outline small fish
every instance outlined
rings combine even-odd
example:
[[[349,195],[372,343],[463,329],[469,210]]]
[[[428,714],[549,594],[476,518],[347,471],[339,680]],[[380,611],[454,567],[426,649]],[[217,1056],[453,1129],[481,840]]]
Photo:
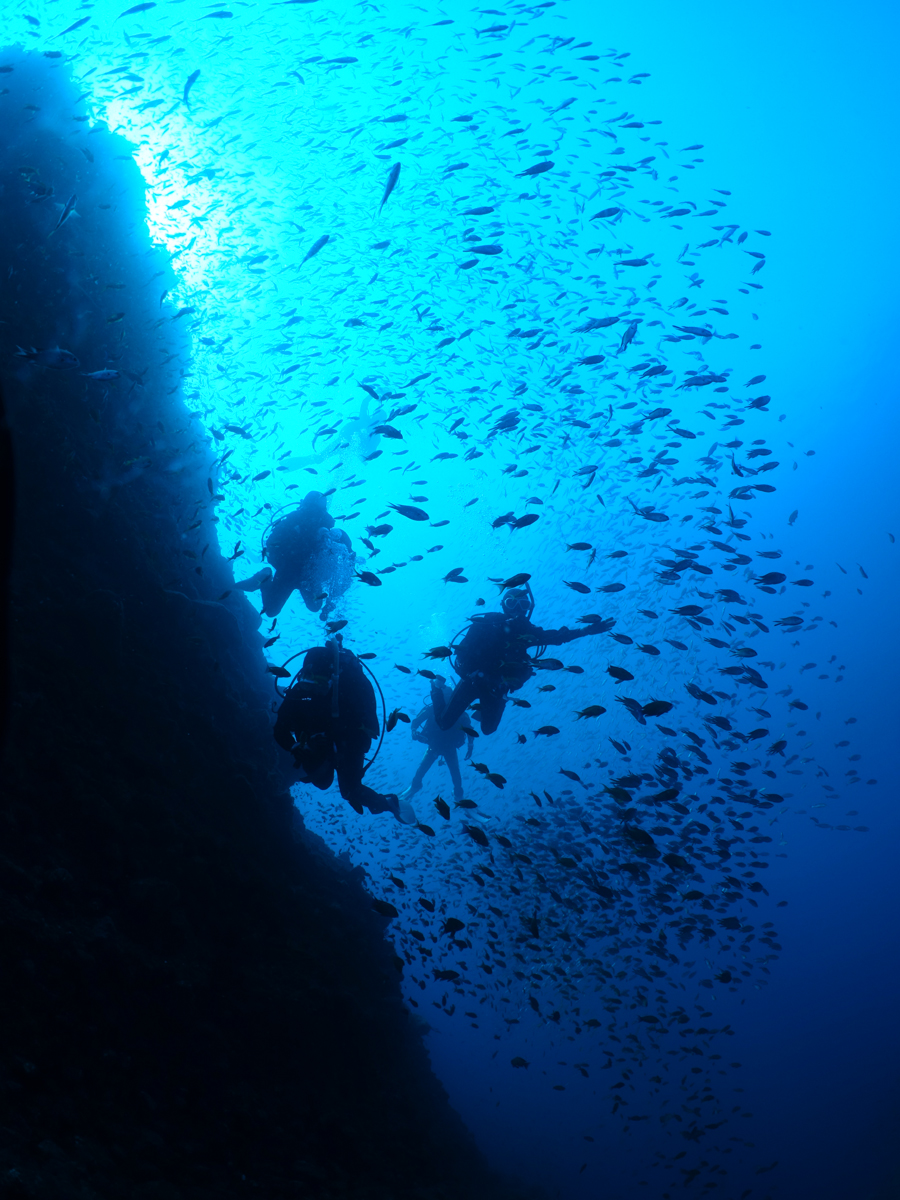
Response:
[[[516,177],[531,177],[539,175],[548,171],[554,167],[554,162],[550,160],[544,160],[518,173]]]
[[[672,710],[674,704],[664,701],[654,700],[642,706],[642,711],[644,716],[654,717],[663,715]]]
[[[488,837],[480,827],[472,825],[464,824],[462,828],[472,839],[476,844],[485,848],[489,846]]]
[[[88,17],[83,17],[62,31],[58,36],[63,36],[79,28],[88,22],[92,18]]]
[[[535,736],[541,735],[550,737],[559,734],[560,730],[556,727],[551,725],[545,725],[534,731]]]
[[[424,657],[432,659],[445,659],[451,657],[453,652],[452,649],[446,646],[438,646],[424,653]]]
[[[199,67],[189,75],[184,86],[182,101],[185,105],[189,107],[188,97],[191,89],[201,74]],[[138,6],[140,8],[145,6]]]
[[[607,673],[618,682],[632,681],[634,677],[632,674],[623,668],[612,666],[607,667]]]
[[[373,573],[369,571],[365,571],[361,572],[353,572],[359,580],[371,586],[382,586],[382,581]]]
[[[566,586],[581,594],[590,594],[591,590],[589,586],[577,581],[573,582],[563,580]]]
[[[503,581],[495,580],[490,581],[497,583],[501,592],[510,588],[519,588],[528,582],[531,577],[531,573],[520,572]]]
[[[445,801],[439,796],[434,801],[435,807],[441,816],[446,820],[450,820],[451,816],[451,812],[449,807]]]
[[[98,381],[105,381],[118,379],[121,375],[117,370],[109,369],[102,369],[88,373],[80,373],[82,377]]]
[[[527,514],[517,519],[514,519],[510,524],[511,531],[529,526],[539,520],[540,514]]]
[[[310,248],[302,261],[301,265],[319,253],[320,250],[327,244],[330,239],[330,235],[324,233]]]
[[[594,718],[605,713],[607,711],[602,705],[592,705],[582,710],[578,710],[576,714],[576,719],[587,718]]]
[[[578,551],[587,551],[593,548],[591,544],[584,542],[577,542],[566,546],[567,551],[575,550]]]
[[[689,683],[684,685],[689,694],[695,698],[703,701],[712,705],[716,705],[717,701],[713,696],[699,688],[698,686],[692,683]]]
[[[408,715],[402,712],[399,708],[395,708],[390,714],[387,719],[385,727],[387,732],[391,732],[395,727],[398,721],[402,721],[405,723],[410,723],[410,719]]]
[[[128,15],[132,15],[147,11],[156,6],[156,0],[148,0],[148,2],[138,4],[120,13],[116,20]]]
[[[429,520],[428,514],[420,508],[410,505],[401,505],[390,503],[389,508],[396,511],[411,520],[418,521],[425,521]]]
[[[55,347],[42,349],[32,347],[29,352],[18,346],[14,357],[24,358],[32,363],[56,370],[72,369],[80,365],[80,360],[71,352]]]
[[[646,724],[641,705],[637,701],[632,698],[623,696],[617,696],[616,700],[629,710],[632,716],[642,725]]]
[[[619,349],[619,354],[626,349],[633,339],[639,326],[639,322],[633,321],[628,326],[622,336]]]
[[[56,232],[67,220],[73,211],[77,200],[77,194],[73,193],[65,205],[56,225],[49,236]]]
[[[401,163],[396,163],[391,167],[379,208],[379,214],[383,208],[384,205],[395,187],[399,178],[401,167]]]

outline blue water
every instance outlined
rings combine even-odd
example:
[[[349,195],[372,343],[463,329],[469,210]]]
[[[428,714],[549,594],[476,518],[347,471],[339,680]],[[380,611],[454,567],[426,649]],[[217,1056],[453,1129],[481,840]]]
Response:
[[[415,801],[427,833],[354,813],[336,795],[296,791],[306,824],[368,871],[371,893],[399,908],[392,929],[412,1010],[427,1023],[434,1066],[491,1161],[566,1198],[680,1194],[683,1185],[721,1197],[897,1195],[896,745],[897,441],[896,304],[895,9],[883,4],[712,6],[558,4],[489,9],[320,2],[306,5],[163,5],[121,18],[122,4],[15,6],[6,37],[39,51],[59,51],[85,93],[75,136],[89,149],[91,124],[105,120],[127,138],[147,180],[150,229],[177,263],[179,293],[159,298],[162,319],[190,321],[195,357],[185,372],[185,399],[220,454],[214,507],[198,498],[198,513],[244,576],[261,567],[259,545],[272,512],[312,486],[337,489],[330,502],[370,572],[398,564],[373,587],[358,581],[338,609],[350,647],[370,653],[388,705],[414,716],[427,694],[425,650],[448,644],[474,611],[497,607],[496,579],[530,571],[540,625],[553,628],[597,611],[658,657],[602,636],[548,652],[585,673],[539,672],[473,757],[506,779],[498,789],[466,764],[463,778],[477,809],[440,818],[432,799],[451,790],[439,764]],[[665,959],[649,948],[666,921],[648,891],[668,879],[670,909],[691,886],[720,897],[739,860],[719,865],[699,841],[701,883],[649,864],[646,883],[629,885],[615,778],[652,771],[666,744],[695,769],[686,728],[703,738],[709,768],[680,775],[688,819],[756,827],[771,842],[739,847],[765,888],[727,904],[760,937],[770,921],[779,950],[748,950],[745,977],[724,928]],[[419,755],[402,722],[388,736],[366,782],[395,791],[409,781]],[[269,634],[274,665],[322,638],[322,625],[295,598]],[[605,868],[616,901],[603,910],[559,858],[574,851]],[[711,801],[736,758],[745,761],[753,802]],[[640,726],[615,696],[673,701],[674,712]],[[667,852],[680,823],[637,802],[638,818]],[[709,714],[766,737],[725,748]],[[658,576],[689,547],[713,573]],[[760,663],[766,690],[717,672],[738,661]],[[716,626],[691,628],[672,608],[698,603]],[[359,540],[380,520],[394,525],[372,558]],[[463,919],[469,947],[440,933],[439,914]],[[620,592],[580,595],[563,582],[625,583]],[[490,523],[507,511],[540,519],[515,533]],[[388,503],[421,503],[430,525],[390,513]],[[467,818],[489,834],[492,859],[461,830]],[[781,568],[788,580],[761,593],[750,576]],[[734,565],[710,541],[728,543],[753,561]],[[398,185],[379,211],[390,167],[400,162]],[[796,612],[805,618],[796,635],[773,623]],[[607,713],[575,722],[574,711],[597,702]],[[510,409],[518,415],[512,432],[490,432]],[[677,327],[713,327],[718,338],[682,335]],[[722,604],[720,588],[737,590],[747,604]],[[609,663],[636,675],[616,689]],[[403,438],[372,435],[375,424],[392,424]],[[767,630],[728,619],[752,611]],[[579,334],[590,317],[618,323]],[[684,686],[719,694],[714,708]],[[639,1016],[660,1013],[661,1037]],[[721,378],[685,388],[692,372]],[[468,584],[442,582],[459,565]],[[773,455],[747,456],[759,438]],[[669,518],[642,520],[634,504]],[[737,476],[771,460],[777,470]],[[763,792],[785,799],[759,810]],[[666,205],[690,211],[664,221]]]

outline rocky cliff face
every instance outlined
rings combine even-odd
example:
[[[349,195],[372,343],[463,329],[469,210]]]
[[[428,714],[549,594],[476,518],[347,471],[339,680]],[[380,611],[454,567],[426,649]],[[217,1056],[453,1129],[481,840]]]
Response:
[[[0,1191],[10,1195],[157,1200],[234,1196],[467,1197],[507,1195],[488,1172],[430,1070],[421,1038],[401,1000],[397,960],[359,879],[305,832],[287,790],[288,776],[271,736],[272,680],[265,672],[257,615],[232,581],[215,539],[215,454],[190,410],[189,324],[158,298],[174,282],[166,255],[147,240],[141,179],[126,144],[105,130],[71,136],[74,91],[63,64],[5,53],[0,162],[0,363],[17,477],[10,615],[12,670],[0,813],[0,935],[4,980],[0,995]],[[16,347],[43,349],[34,363],[15,355]],[[75,354],[80,365],[66,368],[50,350]],[[116,381],[85,378],[97,370],[118,370]],[[76,212],[54,229],[72,195]]]

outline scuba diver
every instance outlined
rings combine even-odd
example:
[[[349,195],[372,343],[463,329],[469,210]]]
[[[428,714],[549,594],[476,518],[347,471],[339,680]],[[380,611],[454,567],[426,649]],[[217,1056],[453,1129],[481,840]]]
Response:
[[[336,772],[341,795],[360,815],[366,807],[373,815],[389,811],[403,824],[416,824],[416,816],[409,803],[400,803],[396,794],[380,794],[362,783],[366,768],[364,760],[373,740],[379,733],[375,694],[357,656],[342,646],[339,637],[307,651],[301,668],[286,695],[277,715],[274,736],[279,745],[293,755],[301,780],[323,790],[330,788]]]
[[[474,700],[479,700],[477,714],[483,734],[495,733],[501,720],[508,692],[518,690],[534,673],[527,651],[530,646],[542,647],[565,644],[574,640],[602,632],[609,627],[596,621],[583,630],[548,630],[530,624],[535,601],[527,582],[525,588],[508,589],[501,602],[502,612],[479,614],[470,619],[470,626],[456,650],[456,666],[460,679],[449,702],[445,702],[443,690],[432,688],[432,699],[437,726],[445,730],[451,729]]]
[[[309,611],[318,612],[325,605],[321,615],[324,621],[333,608],[335,600],[347,590],[351,582],[354,558],[350,539],[345,530],[334,530],[335,520],[328,512],[326,495],[317,491],[310,491],[295,509],[275,521],[264,546],[263,555],[270,564],[250,578],[234,583],[236,588],[246,591],[260,590],[263,603],[262,614],[273,618],[280,613],[293,591],[298,589]]]
[[[451,777],[454,801],[460,801],[464,796],[457,751],[468,740],[466,760],[471,758],[474,741],[471,733],[467,734],[463,728],[468,722],[463,715],[450,729],[442,729],[435,721],[433,703],[426,702],[411,724],[412,740],[425,743],[427,748],[410,785],[400,796],[401,803],[421,789],[424,777],[431,767],[439,758],[443,758]],[[452,694],[445,677],[437,675],[432,683],[432,689],[441,689],[445,704],[449,704]]]

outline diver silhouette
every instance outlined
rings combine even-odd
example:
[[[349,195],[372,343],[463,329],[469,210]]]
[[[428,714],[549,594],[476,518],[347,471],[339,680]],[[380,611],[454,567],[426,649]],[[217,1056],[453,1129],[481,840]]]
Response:
[[[442,729],[435,720],[433,703],[426,703],[412,722],[411,731],[413,740],[425,743],[427,749],[408,788],[399,795],[402,802],[421,790],[424,777],[431,767],[439,758],[443,758],[451,777],[454,801],[463,799],[463,788],[457,752],[468,739],[468,746],[465,759],[472,758],[473,737],[462,729],[467,722],[462,716],[450,729]],[[441,689],[445,703],[449,703],[452,694],[444,676],[436,676],[431,689]]]
[[[477,716],[484,734],[496,732],[501,720],[508,692],[518,690],[535,673],[526,650],[533,646],[561,645],[602,631],[606,627],[596,622],[581,630],[569,630],[566,626],[553,631],[532,625],[530,619],[534,606],[531,588],[508,590],[501,601],[502,612],[479,614],[471,618],[469,628],[456,650],[456,668],[461,677],[448,703],[440,688],[432,688],[432,699],[437,726],[444,730],[450,730],[473,701],[478,700]]]
[[[278,615],[293,592],[299,591],[308,609],[317,613],[323,606],[322,619],[326,618],[334,606],[335,600],[347,590],[351,582],[354,558],[350,539],[345,530],[334,530],[335,520],[328,512],[326,495],[317,491],[310,491],[294,510],[274,522],[262,553],[270,565],[249,578],[235,583],[236,588],[246,591],[260,590],[264,615],[274,617]]]
[[[416,817],[409,803],[401,804],[395,794],[380,794],[362,782],[365,771],[365,756],[379,731],[374,690],[355,654],[343,647],[338,638],[307,651],[301,669],[287,693],[277,715],[274,736],[279,745],[293,755],[301,780],[323,790],[330,788],[336,772],[340,794],[361,815],[365,807],[373,814],[389,812],[404,824],[416,824]]]

